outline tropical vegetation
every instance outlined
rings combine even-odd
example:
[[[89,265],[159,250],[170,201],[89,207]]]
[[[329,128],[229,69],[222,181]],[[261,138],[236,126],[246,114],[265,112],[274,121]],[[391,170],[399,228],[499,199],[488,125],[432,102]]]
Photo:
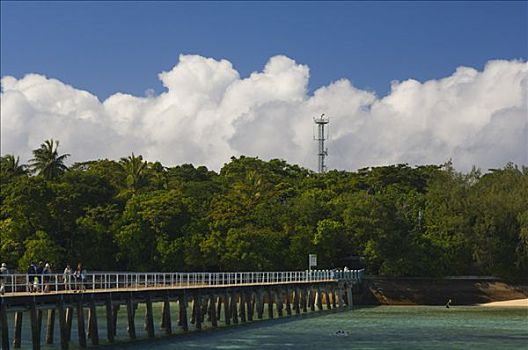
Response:
[[[233,158],[218,172],[190,164],[167,167],[132,154],[117,161],[104,159],[65,165],[67,154],[59,155],[57,141],[47,140],[35,151],[29,166],[20,164],[19,158],[9,154],[1,157],[0,224],[0,260],[24,272],[30,261],[48,260],[58,269],[68,263],[82,262],[89,270],[154,271],[201,271],[290,270],[306,269],[308,253],[318,254],[318,268],[365,267],[370,275],[403,276],[493,275],[511,279],[528,276],[528,167],[511,164],[481,173],[477,168],[467,173],[457,172],[451,164],[420,166],[402,164],[361,169],[357,171],[330,171],[322,175],[278,159],[268,161],[247,157]]]

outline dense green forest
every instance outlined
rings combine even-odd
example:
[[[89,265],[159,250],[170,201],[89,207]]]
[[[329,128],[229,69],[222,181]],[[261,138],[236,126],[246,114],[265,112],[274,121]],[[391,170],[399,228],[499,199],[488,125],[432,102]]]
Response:
[[[356,172],[336,171],[319,174],[281,160],[264,161],[248,157],[233,158],[218,173],[188,164],[171,167],[149,162],[133,154],[118,161],[100,160],[64,165],[69,154],[58,154],[58,142],[49,139],[34,151],[29,165],[22,165],[14,155],[4,155],[1,159],[0,260],[24,272],[30,261],[49,260],[58,271],[67,263],[82,262],[90,270],[169,271],[190,271],[305,270],[309,252],[318,254],[319,269],[363,264],[369,274],[394,276],[494,275],[513,279],[528,276],[528,167],[519,168],[513,164],[481,174],[477,169],[465,174],[455,171],[450,164],[412,167],[404,164],[361,169]]]

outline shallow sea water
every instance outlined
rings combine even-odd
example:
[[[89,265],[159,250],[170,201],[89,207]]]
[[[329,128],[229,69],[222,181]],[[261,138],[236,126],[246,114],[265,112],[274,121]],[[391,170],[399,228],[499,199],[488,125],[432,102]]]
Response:
[[[105,315],[102,309],[98,311],[100,341],[103,349],[160,349],[164,350],[175,349],[355,349],[528,349],[528,308],[495,308],[462,306],[449,308],[435,306],[393,306],[359,307],[344,312],[324,311],[272,320],[256,321],[226,328],[213,330],[207,328],[201,332],[192,332],[148,340],[143,327],[144,308],[140,306],[136,313],[136,329],[138,340],[131,342],[127,340],[126,321],[126,313],[123,309],[119,314],[117,339],[119,343],[105,345],[106,333]],[[23,323],[23,348],[31,348],[29,321],[26,313]],[[55,346],[45,345],[46,322],[43,316],[42,349],[58,348],[58,323],[55,328]],[[78,348],[76,326],[74,317],[70,349]],[[181,333],[176,324],[177,306],[172,307],[173,326],[174,332]],[[160,307],[155,305],[156,326],[159,325]],[[10,336],[14,330],[10,327]],[[157,335],[163,334],[157,329]]]
[[[351,311],[327,313],[322,315],[308,314],[304,317],[294,317],[286,319],[253,323],[219,331],[205,332],[200,335],[190,335],[133,344],[118,347],[125,349],[142,349],[148,347],[159,349],[478,349],[528,349],[528,309],[518,308],[453,307],[449,309],[442,307],[414,306],[380,306],[360,308]],[[348,335],[335,335],[339,331]]]

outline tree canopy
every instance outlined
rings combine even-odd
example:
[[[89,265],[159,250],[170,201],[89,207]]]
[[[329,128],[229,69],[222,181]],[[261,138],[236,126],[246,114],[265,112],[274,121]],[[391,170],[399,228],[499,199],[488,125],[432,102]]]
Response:
[[[278,159],[266,161],[250,157],[233,158],[217,173],[202,166],[186,164],[166,168],[158,162],[150,163],[133,154],[118,161],[100,160],[78,163],[67,168],[64,162],[68,155],[58,155],[58,141],[47,140],[35,152],[30,167],[32,174],[13,154],[1,157],[0,224],[0,259],[23,272],[31,260],[49,260],[58,269],[66,264],[81,262],[91,270],[161,271],[222,270],[240,271],[257,270],[291,270],[306,269],[308,253],[318,254],[318,268],[366,267],[368,273],[389,276],[495,275],[511,279],[528,276],[528,169],[511,164],[483,173],[475,169],[466,174],[455,171],[450,164],[412,167],[406,164],[361,169],[355,172],[335,171],[319,174]]]

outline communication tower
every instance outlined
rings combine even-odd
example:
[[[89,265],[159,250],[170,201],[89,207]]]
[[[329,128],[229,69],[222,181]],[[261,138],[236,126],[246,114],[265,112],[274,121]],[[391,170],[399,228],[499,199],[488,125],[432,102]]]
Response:
[[[317,130],[314,130],[314,140],[318,141],[318,173],[324,173],[326,169],[325,158],[328,154],[328,150],[325,148],[324,143],[328,138],[328,127],[325,131],[325,126],[329,123],[329,119],[324,113],[319,117],[314,117],[314,120]]]

